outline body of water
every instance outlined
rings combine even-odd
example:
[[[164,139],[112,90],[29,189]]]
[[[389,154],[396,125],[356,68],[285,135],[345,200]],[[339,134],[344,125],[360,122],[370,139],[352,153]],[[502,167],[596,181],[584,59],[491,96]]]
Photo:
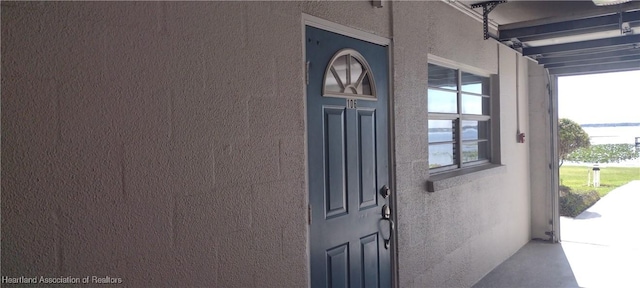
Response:
[[[625,126],[603,127],[583,127],[584,131],[589,135],[592,145],[605,144],[635,144],[635,138],[640,136],[640,125],[638,126]]]
[[[451,165],[455,163],[454,158],[454,144],[439,144],[436,142],[453,141],[453,129],[445,129],[448,131],[442,131],[433,129],[429,131],[429,140],[430,144],[429,149],[429,157],[430,165],[443,166]],[[463,162],[475,161],[481,159],[486,159],[487,142],[477,143],[468,143],[461,145],[462,148]],[[476,140],[488,137],[480,132],[474,127],[464,127],[462,133],[462,140]]]
[[[583,127],[584,131],[589,134],[590,140],[592,145],[607,144],[635,144],[636,137],[640,137],[640,125],[636,126],[625,126],[603,127]],[[454,150],[452,144],[444,145],[430,145],[429,155],[431,164],[447,165],[453,163],[453,158]],[[452,141],[452,131],[430,131],[429,136],[430,142]],[[463,139],[478,139],[478,129],[467,128],[463,130]],[[640,166],[640,159],[633,159],[635,160],[626,161],[622,163],[611,163],[612,166]],[[469,146],[463,145],[463,152],[478,152],[479,146]],[[568,162],[571,164],[578,164],[576,163]]]
[[[630,144],[635,145],[636,141],[636,137],[640,137],[640,125],[636,126],[624,126],[602,127],[582,127],[589,136],[592,145],[607,144]],[[640,158],[632,160],[624,161],[620,163],[613,163],[601,164],[599,165],[605,167],[608,166],[621,166],[640,167]],[[576,163],[568,162],[568,164],[579,165],[592,165],[592,163]]]

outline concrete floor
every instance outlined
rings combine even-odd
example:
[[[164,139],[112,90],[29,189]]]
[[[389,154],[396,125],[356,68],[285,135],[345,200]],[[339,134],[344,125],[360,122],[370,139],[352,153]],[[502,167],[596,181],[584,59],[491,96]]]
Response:
[[[640,214],[638,210],[640,203],[640,181],[634,181],[613,191],[574,219],[565,217],[560,218],[561,244],[552,244],[541,241],[533,241],[529,243],[478,282],[473,288],[488,287],[548,287],[640,287]]]

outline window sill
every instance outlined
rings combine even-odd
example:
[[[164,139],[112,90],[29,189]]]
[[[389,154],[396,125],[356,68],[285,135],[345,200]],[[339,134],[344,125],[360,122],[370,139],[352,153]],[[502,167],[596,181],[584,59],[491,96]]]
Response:
[[[506,170],[506,166],[498,164],[489,164],[441,173],[430,176],[427,182],[427,192],[433,192],[440,191],[462,185],[474,180],[492,175],[502,174]]]

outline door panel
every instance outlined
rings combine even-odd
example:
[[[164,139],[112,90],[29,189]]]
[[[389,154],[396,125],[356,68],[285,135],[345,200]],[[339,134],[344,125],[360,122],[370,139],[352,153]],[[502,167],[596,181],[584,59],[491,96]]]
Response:
[[[377,184],[376,169],[375,124],[375,110],[358,110],[358,127],[359,159],[360,185],[359,189],[360,195],[360,209],[366,209],[377,205],[377,195],[376,182]]]
[[[391,287],[390,249],[385,248],[384,240],[389,238],[391,233],[382,218],[382,206],[390,202],[379,193],[384,185],[389,185],[388,148],[388,55],[387,47],[377,45],[311,27],[306,27],[306,52],[309,65],[307,92],[309,199],[311,210],[310,243],[311,271],[311,287]],[[322,88],[324,75],[333,56],[346,48],[353,49],[368,62],[375,85],[377,98],[358,99],[348,96],[340,97],[339,93],[332,93],[330,97],[323,96]],[[338,87],[351,85],[351,91],[367,91],[358,87],[355,80],[362,79],[365,74],[359,70],[346,71],[353,61],[348,59],[331,72],[345,79],[329,79]]]
[[[378,241],[378,233],[365,237],[361,239],[362,263],[363,277],[362,282],[364,287],[378,287],[379,272],[379,268],[378,259],[379,258],[378,251],[379,244]]]
[[[327,270],[329,274],[327,278],[330,285],[329,287],[349,287],[349,248],[348,244],[344,244],[337,247],[327,250],[327,261]]]
[[[345,137],[345,108],[324,107],[325,147],[326,151],[323,153],[326,155],[325,170],[327,183],[325,192],[326,206],[325,204],[327,218],[343,215],[347,213],[347,206],[346,167],[347,161],[345,153],[346,144]]]

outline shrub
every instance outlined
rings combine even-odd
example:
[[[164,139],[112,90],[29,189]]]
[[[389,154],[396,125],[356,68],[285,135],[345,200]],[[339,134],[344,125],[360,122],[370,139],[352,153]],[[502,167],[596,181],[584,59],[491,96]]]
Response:
[[[558,126],[558,154],[560,167],[566,159],[569,154],[579,148],[585,148],[590,146],[589,136],[583,129],[579,124],[569,119],[563,118],[559,119]]]
[[[559,188],[560,195],[559,196],[559,207],[561,216],[575,217],[594,204],[601,198],[595,190],[585,192],[576,192],[572,191],[570,187],[565,186],[561,185]]]
[[[640,149],[635,149],[633,144],[601,144],[588,147],[579,148],[567,155],[567,160],[592,163],[618,163],[622,161],[635,159],[640,157]]]

